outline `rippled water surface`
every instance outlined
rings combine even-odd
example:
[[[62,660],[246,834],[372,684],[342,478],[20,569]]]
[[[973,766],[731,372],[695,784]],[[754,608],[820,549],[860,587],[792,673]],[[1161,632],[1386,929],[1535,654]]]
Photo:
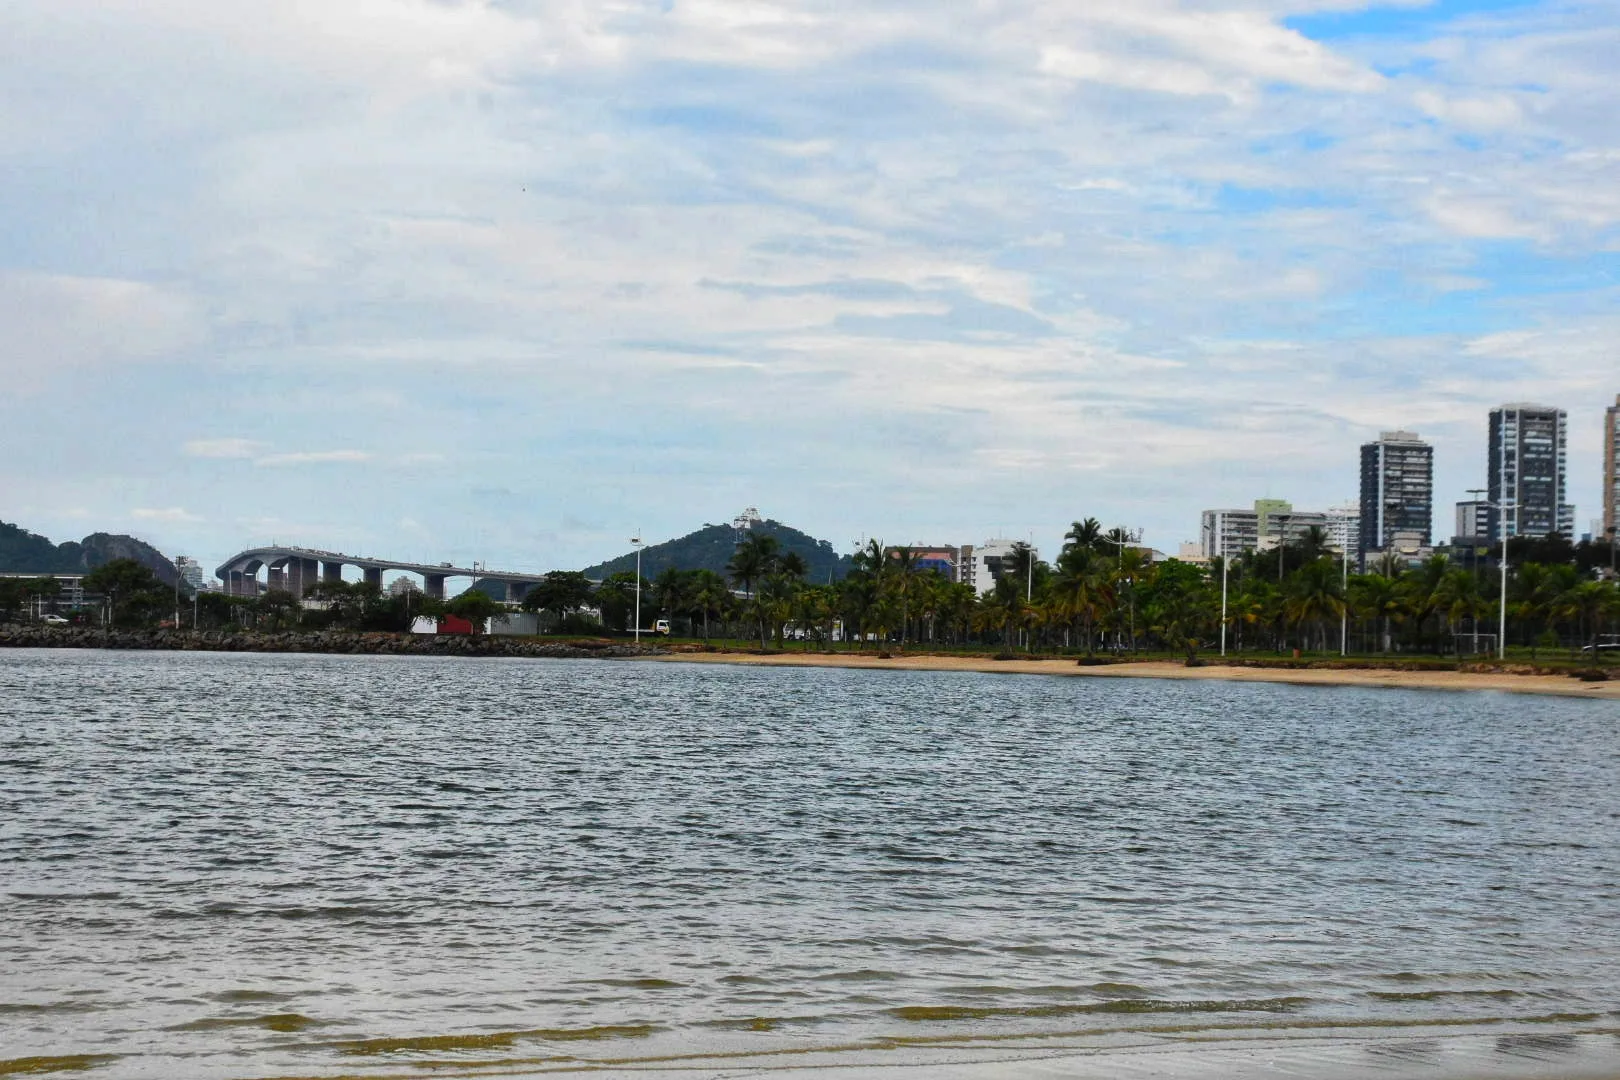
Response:
[[[1612,702],[1260,685],[596,662],[10,651],[0,667],[0,1069],[93,1067],[95,1075],[230,1077],[479,1074],[487,1066],[541,1070],[695,1055],[763,1068],[786,1052],[842,1053],[1058,1037],[1106,1047],[1207,1032],[1422,1031],[1455,1023],[1574,1039],[1620,1025],[1620,710]]]

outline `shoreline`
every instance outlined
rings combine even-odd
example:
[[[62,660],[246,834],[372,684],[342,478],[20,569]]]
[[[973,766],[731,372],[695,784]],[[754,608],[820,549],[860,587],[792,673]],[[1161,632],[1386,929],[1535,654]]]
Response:
[[[1212,656],[1194,668],[1170,660],[1120,660],[1088,665],[1074,658],[1029,657],[1001,660],[988,655],[897,653],[884,658],[874,653],[762,652],[685,646],[639,645],[611,639],[571,639],[562,641],[510,636],[419,635],[336,631],[238,632],[25,627],[0,627],[0,652],[13,648],[185,652],[228,652],[573,659],[589,658],[767,667],[834,668],[886,671],[921,671],[1071,677],[1195,680],[1463,692],[1486,691],[1620,701],[1620,676],[1588,683],[1565,673],[1489,670],[1432,670],[1371,666],[1268,666],[1250,659],[1224,663]]]
[[[249,632],[101,629],[84,628],[14,627],[0,629],[0,651],[11,648],[228,653],[498,657],[550,659],[650,659],[664,654],[663,647],[600,639],[574,639],[558,641],[503,635],[424,635],[378,632],[319,631]]]
[[[1099,665],[1080,665],[1072,658],[997,660],[992,658],[925,654],[896,654],[885,660],[875,655],[812,653],[672,652],[646,659],[662,663],[699,663],[770,667],[830,667],[868,670],[957,672],[1107,678],[1132,678],[1277,683],[1296,685],[1405,689],[1460,692],[1486,691],[1620,701],[1620,681],[1583,682],[1566,675],[1493,672],[1424,671],[1383,668],[1287,668],[1222,664],[1217,660],[1205,660],[1201,666],[1191,668],[1171,661],[1131,661]]]

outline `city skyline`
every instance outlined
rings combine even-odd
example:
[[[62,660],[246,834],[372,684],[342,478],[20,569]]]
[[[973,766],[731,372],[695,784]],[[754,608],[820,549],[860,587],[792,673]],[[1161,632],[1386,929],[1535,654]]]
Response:
[[[940,13],[903,2],[559,5],[544,2],[273,5],[251,18],[181,0],[110,6],[85,0],[17,0],[0,50],[0,312],[13,346],[0,357],[3,515],[53,537],[107,528],[209,560],[263,540],[536,568],[588,564],[636,534],[673,535],[752,502],[833,540],[1014,536],[1053,551],[1076,514],[1129,526],[1166,551],[1192,536],[1199,508],[1273,496],[1320,508],[1355,498],[1354,449],[1386,429],[1418,430],[1434,447],[1441,506],[1478,484],[1484,413],[1503,401],[1544,401],[1570,411],[1568,498],[1592,517],[1601,480],[1598,404],[1612,400],[1620,217],[1612,2],[1378,4],[1320,0],[1152,0],[1126,5],[996,4]]]

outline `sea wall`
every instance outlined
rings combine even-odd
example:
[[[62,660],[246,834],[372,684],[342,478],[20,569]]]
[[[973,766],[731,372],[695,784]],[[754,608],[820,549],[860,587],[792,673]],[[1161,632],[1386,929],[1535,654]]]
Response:
[[[0,648],[63,648],[141,650],[466,656],[558,658],[629,658],[666,654],[664,648],[601,640],[554,642],[505,636],[417,635],[324,631],[275,633],[82,628],[78,627],[0,626]]]

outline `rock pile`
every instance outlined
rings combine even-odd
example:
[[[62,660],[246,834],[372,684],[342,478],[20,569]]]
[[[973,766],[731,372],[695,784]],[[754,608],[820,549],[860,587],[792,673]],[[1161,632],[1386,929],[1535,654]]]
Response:
[[[667,654],[665,648],[601,640],[547,642],[541,639],[504,636],[422,635],[326,631],[252,632],[116,629],[19,625],[0,627],[0,648],[83,648],[144,650],[411,655],[561,658],[632,658]]]

